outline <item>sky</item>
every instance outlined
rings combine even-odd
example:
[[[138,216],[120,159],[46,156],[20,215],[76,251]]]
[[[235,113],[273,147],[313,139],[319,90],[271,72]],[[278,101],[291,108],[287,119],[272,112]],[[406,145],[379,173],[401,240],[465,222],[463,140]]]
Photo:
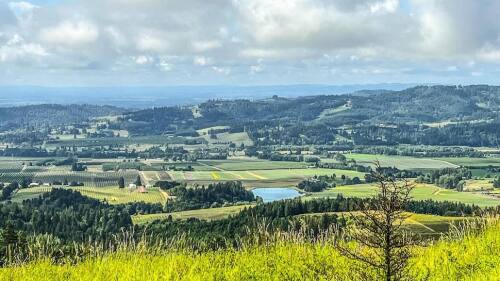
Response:
[[[81,86],[241,85],[329,84],[333,85],[383,83],[500,84],[500,1],[494,0],[235,0],[54,0],[12,1],[0,0],[0,85]]]

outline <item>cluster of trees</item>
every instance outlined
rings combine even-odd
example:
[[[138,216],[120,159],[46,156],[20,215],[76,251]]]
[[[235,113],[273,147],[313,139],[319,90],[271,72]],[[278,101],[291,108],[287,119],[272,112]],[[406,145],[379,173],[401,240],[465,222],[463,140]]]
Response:
[[[207,187],[203,186],[195,188],[188,188],[184,186],[178,186],[167,190],[170,196],[175,196],[175,199],[167,203],[165,208],[167,212],[218,207],[229,204],[233,204],[241,202],[251,202],[256,200],[254,194],[244,188],[241,182],[236,181],[213,183],[208,185]]]
[[[363,145],[353,147],[352,151],[355,153],[376,154],[385,155],[394,155],[418,157],[469,157],[480,158],[485,156],[483,152],[476,150],[473,148],[460,146],[452,147],[435,146],[413,145],[385,146],[372,146],[374,145],[367,146]]]
[[[55,189],[50,192],[42,195],[38,198],[27,200],[21,203],[15,203],[9,202],[4,204],[0,204],[0,228],[4,228],[10,224],[18,231],[34,234],[51,234],[60,238],[66,241],[85,241],[91,239],[97,241],[106,241],[123,230],[132,227],[132,222],[129,210],[124,206],[115,206],[93,199],[83,196],[79,193],[74,191],[62,189]]]
[[[388,178],[395,179],[416,178],[423,175],[422,172],[413,170],[401,170],[395,167],[376,167],[376,172],[381,174]],[[375,182],[377,178],[374,178],[372,173],[368,173],[370,174],[365,174],[365,182],[369,183],[371,182]]]
[[[298,188],[307,192],[319,192],[332,186],[332,184],[324,180],[315,178],[311,178],[313,179],[307,179],[300,182],[297,186]]]
[[[420,183],[430,183],[435,184],[441,187],[449,189],[456,189],[460,191],[465,187],[465,180],[471,179],[472,175],[471,171],[465,168],[454,169],[452,168],[446,168],[439,170],[435,170],[431,172],[424,175],[419,176],[416,181]]]
[[[3,183],[0,183],[0,201],[9,200],[13,192],[19,188],[19,184],[16,182],[12,183],[11,183],[5,186]]]
[[[494,179],[493,184],[494,188],[500,188],[500,177],[498,177]]]

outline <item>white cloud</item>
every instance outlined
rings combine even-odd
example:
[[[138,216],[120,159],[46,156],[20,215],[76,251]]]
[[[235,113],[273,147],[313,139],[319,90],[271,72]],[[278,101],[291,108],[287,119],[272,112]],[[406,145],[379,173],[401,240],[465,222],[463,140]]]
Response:
[[[20,1],[22,2],[11,2],[7,4],[17,19],[19,21],[23,24],[30,22],[33,16],[33,13],[36,8],[39,8],[39,6],[33,4],[28,2]]]
[[[193,64],[200,66],[205,66],[211,64],[211,59],[203,56],[196,56],[193,60]]]
[[[244,83],[250,72],[255,80],[267,75],[281,84],[281,79],[292,81],[331,82],[333,70],[337,77],[365,82],[366,78],[393,79],[400,77],[422,81],[433,75],[472,77],[471,72],[480,72],[487,76],[487,69],[500,65],[500,22],[498,16],[500,1],[443,0],[438,1],[420,0],[404,0],[410,3],[404,5],[397,0],[191,0],[175,1],[153,0],[77,0],[45,5],[42,0],[32,3],[27,1],[7,2],[0,0],[0,56],[3,68],[18,66],[18,72],[37,67],[36,63],[31,66],[26,62],[30,59],[41,62],[47,68],[60,73],[73,73],[90,68],[105,72],[134,76],[141,72],[153,79],[164,79],[176,75],[189,78],[188,83],[197,76],[205,82],[212,82],[213,78],[230,79]],[[160,75],[165,71],[170,71],[169,75]]]
[[[136,64],[143,65],[152,63],[154,61],[153,58],[152,58],[148,56],[141,55],[135,58],[135,60]]]
[[[137,41],[137,47],[140,51],[144,51],[157,52],[159,53],[167,51],[169,47],[169,43],[163,38],[158,34],[142,34],[138,36]]]
[[[49,54],[41,45],[32,43],[28,43],[24,42],[23,38],[17,34],[8,41],[6,45],[0,47],[0,62],[4,63],[8,62],[21,63],[25,63],[34,60],[39,60],[40,58],[48,56]]]
[[[98,39],[99,33],[97,26],[89,22],[85,21],[72,21],[66,20],[55,26],[44,28],[40,31],[40,36],[41,40],[47,43],[53,44],[66,45],[77,45],[93,43]]]
[[[211,40],[209,41],[197,41],[193,42],[193,48],[195,52],[203,52],[218,48],[222,46],[222,43],[219,41],[215,40]]]
[[[213,66],[212,69],[216,72],[220,74],[227,75],[231,74],[231,69],[228,67],[223,67]]]

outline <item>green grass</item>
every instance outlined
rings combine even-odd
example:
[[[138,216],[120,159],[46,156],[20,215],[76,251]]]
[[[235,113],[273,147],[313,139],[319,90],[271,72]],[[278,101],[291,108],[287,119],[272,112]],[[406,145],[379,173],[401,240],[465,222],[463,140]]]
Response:
[[[226,281],[239,280],[332,280],[338,281],[376,279],[368,268],[342,256],[330,243],[308,243],[283,240],[267,246],[249,246],[239,250],[223,250],[195,253],[188,251],[154,251],[150,252],[146,250],[124,251],[95,258],[89,258],[78,264],[53,265],[48,260],[39,260],[27,265],[0,269],[0,280],[142,280],[222,280]],[[455,241],[440,241],[428,247],[412,248],[413,257],[409,264],[408,280],[421,280],[436,281],[451,280],[462,281],[499,280],[500,272],[500,224],[495,224],[480,234],[471,234]],[[360,278],[359,273],[361,269],[370,277]]]
[[[445,189],[432,185],[422,184],[418,184],[411,194],[414,200],[423,200],[430,199],[438,201],[453,201],[468,204],[474,204],[482,207],[495,206],[500,205],[500,199],[482,194],[470,192],[460,192],[453,190]],[[365,198],[374,196],[377,192],[377,188],[375,185],[367,184],[362,184],[358,185],[354,185],[340,186],[326,190],[322,192],[312,194],[304,198],[316,198],[335,197],[341,194],[346,197],[358,197]]]
[[[231,215],[238,214],[243,208],[253,206],[251,205],[237,205],[239,206],[234,206],[215,208],[192,210],[178,212],[157,214],[137,215],[132,217],[134,224],[142,224],[156,220],[161,219],[166,219],[170,214],[174,220],[178,219],[182,220],[190,218],[195,218],[205,220],[216,220],[226,218]]]
[[[378,160],[382,166],[396,167],[400,169],[433,169],[452,168],[456,168],[458,165],[439,159],[439,160],[428,158],[421,158],[402,156],[373,155],[371,154],[346,154],[345,157],[356,160],[359,164],[366,165],[373,165],[373,162]]]
[[[219,169],[230,171],[262,170],[281,169],[285,169],[306,168],[308,163],[300,162],[278,161],[257,160],[253,159],[229,159],[227,160],[209,160],[207,161],[203,160],[198,162],[215,167]]]
[[[158,188],[153,188],[147,189],[147,193],[140,193],[135,190],[129,190],[128,188],[120,189],[117,187],[66,187],[66,188],[78,191],[83,195],[99,200],[105,200],[111,204],[121,204],[133,202],[160,203],[164,203],[166,200],[165,196],[162,194]],[[21,202],[25,200],[39,197],[42,194],[50,191],[54,187],[47,187],[42,186],[38,187],[35,187],[19,190],[12,199],[13,202]]]
[[[219,181],[228,181],[237,180],[246,182],[250,185],[260,181],[270,183],[282,184],[284,182],[291,182],[292,185],[303,179],[318,175],[329,175],[336,174],[338,178],[342,175],[364,179],[364,173],[348,170],[324,169],[312,169],[288,169],[266,170],[253,170],[241,171],[237,170],[233,171],[226,170],[222,171],[218,170],[214,171],[190,171],[188,172],[172,171],[167,172],[173,180],[180,181],[198,181],[202,182]],[[286,187],[289,184],[285,184]]]
[[[475,158],[463,157],[459,157],[455,158],[453,157],[449,157],[447,158],[434,158],[437,160],[444,161],[457,165],[461,166],[478,167],[482,167],[491,165],[494,166],[500,166],[500,157]]]

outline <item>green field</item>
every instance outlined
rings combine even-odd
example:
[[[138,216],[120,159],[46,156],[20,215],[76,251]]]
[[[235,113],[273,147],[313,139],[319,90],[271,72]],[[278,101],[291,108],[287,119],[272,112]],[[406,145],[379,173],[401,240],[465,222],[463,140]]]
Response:
[[[111,204],[122,204],[132,202],[161,203],[166,202],[166,196],[157,188],[149,188],[146,193],[140,193],[136,190],[131,190],[127,188],[123,189],[119,189],[118,187],[65,187],[65,188],[78,191],[84,195],[99,200],[105,200]],[[35,198],[46,192],[50,192],[53,187],[33,187],[19,190],[12,199],[13,202],[22,202],[23,200]]]
[[[364,173],[348,170],[324,169],[320,168],[300,169],[295,169],[258,170],[251,170],[241,171],[237,170],[233,171],[226,170],[222,171],[218,170],[214,171],[191,171],[187,172],[177,171],[168,171],[169,176],[176,181],[199,182],[222,181],[228,181],[235,180],[242,181],[247,185],[260,184],[278,186],[288,186],[293,185],[306,178],[312,177],[316,175],[329,175],[336,174],[338,178],[342,175],[364,179]]]
[[[481,167],[492,166],[499,167],[500,165],[500,157],[493,157],[479,158],[457,157],[456,158],[452,157],[449,157],[445,158],[434,158],[435,160],[448,162],[459,166],[477,167]]]
[[[423,184],[418,184],[411,194],[414,200],[423,200],[430,199],[440,201],[454,201],[469,204],[474,204],[481,207],[496,206],[500,205],[500,199],[490,196],[478,193],[468,192],[459,192],[454,190],[444,189],[433,185]],[[335,197],[340,194],[346,197],[361,197],[363,198],[370,197],[376,194],[378,188],[374,185],[368,184],[362,184],[356,185],[339,186],[335,188],[332,188],[322,192],[311,194],[305,198],[316,198]]]
[[[235,206],[231,206],[225,207],[204,209],[192,210],[178,212],[157,214],[135,215],[132,217],[134,224],[142,224],[156,220],[161,219],[166,219],[170,214],[173,219],[181,219],[196,218],[206,220],[214,220],[226,218],[231,215],[238,214],[243,208],[253,206],[251,205],[239,205]]]
[[[405,156],[391,156],[383,155],[361,154],[346,154],[345,156],[349,159],[354,159],[358,164],[365,165],[373,165],[374,161],[379,161],[382,166],[396,167],[396,168],[409,170],[414,169],[433,169],[452,168],[456,168],[457,164],[450,163],[444,160],[438,159],[409,157]]]
[[[288,169],[307,168],[307,163],[301,162],[277,161],[258,160],[252,159],[230,159],[226,160],[200,160],[199,163],[211,166],[221,170],[232,171],[260,170]]]

